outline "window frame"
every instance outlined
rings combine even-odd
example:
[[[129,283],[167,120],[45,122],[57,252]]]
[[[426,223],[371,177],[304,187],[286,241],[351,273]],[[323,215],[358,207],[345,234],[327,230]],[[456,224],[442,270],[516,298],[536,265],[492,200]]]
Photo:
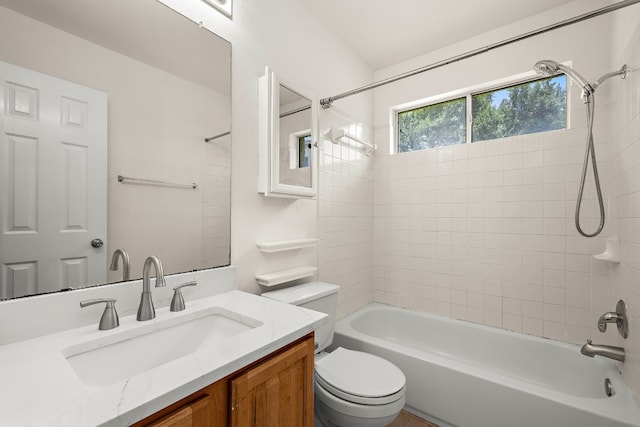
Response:
[[[311,163],[311,156],[309,156],[309,165],[307,166],[301,167],[299,163],[300,149],[300,138],[304,138],[308,137],[312,139],[312,134],[311,129],[303,129],[305,130],[300,130],[289,133],[289,168],[290,170],[303,168],[310,167]]]
[[[298,135],[298,160],[297,164],[298,168],[305,168],[310,167],[311,158],[312,142],[312,136],[310,132],[309,133]],[[303,165],[302,159],[306,159],[306,165]]]
[[[473,119],[472,112],[472,99],[474,95],[505,89],[519,85],[546,79],[550,77],[544,77],[532,72],[525,73],[474,86],[445,93],[409,102],[391,107],[391,135],[390,154],[402,154],[428,150],[428,149],[399,152],[399,140],[400,140],[398,120],[401,113],[450,101],[465,98],[466,107],[465,114],[465,140],[464,144],[454,144],[457,145],[464,145],[489,141],[492,140],[483,140],[472,142]],[[566,93],[566,105],[565,112],[566,116],[565,125],[565,130],[570,128],[570,88],[573,84],[570,78],[563,73],[560,73],[550,78],[564,75],[566,79],[565,89]]]

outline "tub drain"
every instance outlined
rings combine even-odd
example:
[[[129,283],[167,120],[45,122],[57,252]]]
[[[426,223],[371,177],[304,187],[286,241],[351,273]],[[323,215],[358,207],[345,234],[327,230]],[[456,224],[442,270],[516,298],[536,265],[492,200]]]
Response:
[[[605,392],[605,394],[609,397],[613,396],[614,395],[614,391],[612,387],[611,382],[609,378],[606,378],[604,382]]]

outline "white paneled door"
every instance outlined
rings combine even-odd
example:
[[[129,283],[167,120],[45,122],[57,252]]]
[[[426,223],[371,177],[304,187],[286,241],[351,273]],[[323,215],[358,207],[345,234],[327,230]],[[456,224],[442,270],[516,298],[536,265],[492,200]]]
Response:
[[[0,298],[8,298],[106,282],[107,184],[107,93],[0,61],[1,98],[2,118],[0,122],[0,266]],[[99,243],[90,244],[95,239],[100,239],[105,244],[99,248]]]

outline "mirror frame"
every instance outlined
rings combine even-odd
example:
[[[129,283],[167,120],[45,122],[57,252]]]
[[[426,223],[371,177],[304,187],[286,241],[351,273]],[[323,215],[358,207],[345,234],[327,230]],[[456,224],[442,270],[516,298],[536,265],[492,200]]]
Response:
[[[259,117],[258,132],[259,175],[258,192],[267,197],[278,197],[315,199],[317,195],[317,137],[318,131],[317,118],[318,114],[317,107],[317,99],[283,84],[272,69],[266,67],[264,76],[259,78],[259,98],[258,113]],[[280,107],[280,84],[311,101],[311,142],[310,165],[311,187],[306,187],[280,183],[280,128],[279,123]]]

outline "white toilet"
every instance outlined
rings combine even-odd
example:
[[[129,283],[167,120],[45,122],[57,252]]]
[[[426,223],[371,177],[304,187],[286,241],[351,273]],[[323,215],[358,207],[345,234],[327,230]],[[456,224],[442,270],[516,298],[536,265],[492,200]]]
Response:
[[[312,282],[261,294],[265,297],[315,310],[329,315],[329,324],[315,331],[315,342],[316,348],[314,382],[316,426],[333,427],[384,427],[395,419],[405,404],[405,377],[401,370],[389,361],[371,354],[339,348],[330,353],[324,351],[333,341],[339,286],[322,282]]]

